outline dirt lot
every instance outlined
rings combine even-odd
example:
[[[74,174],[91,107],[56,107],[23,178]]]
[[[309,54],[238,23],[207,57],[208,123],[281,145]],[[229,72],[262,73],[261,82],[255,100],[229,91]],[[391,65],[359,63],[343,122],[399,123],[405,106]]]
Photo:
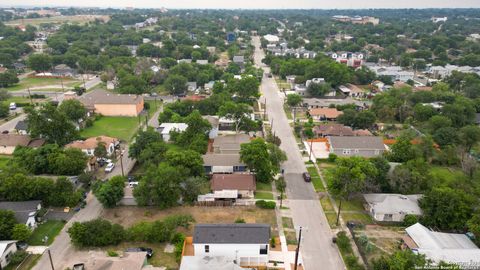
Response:
[[[402,238],[405,235],[404,228],[398,227],[388,226],[370,225],[366,225],[364,229],[360,230],[355,230],[358,236],[365,234],[368,238],[371,244],[375,247],[370,254],[366,254],[369,260],[380,257],[382,255],[391,254],[399,250],[399,246]]]
[[[141,221],[153,221],[165,218],[170,215],[181,214],[191,214],[197,223],[232,223],[239,218],[244,219],[246,223],[266,223],[272,226],[272,235],[278,235],[275,214],[273,210],[260,209],[255,207],[197,207],[189,206],[179,207],[163,210],[153,207],[145,207],[123,206],[112,209],[105,209],[104,212],[103,218],[110,220],[115,223],[128,227]],[[193,225],[185,234],[192,233]]]

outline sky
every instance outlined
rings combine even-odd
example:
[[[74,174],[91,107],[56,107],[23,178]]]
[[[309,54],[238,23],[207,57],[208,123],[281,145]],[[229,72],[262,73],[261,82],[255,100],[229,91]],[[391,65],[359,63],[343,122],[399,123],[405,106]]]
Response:
[[[300,9],[353,9],[376,8],[480,8],[480,0],[244,0],[240,1],[230,0],[79,0],[81,1],[68,0],[0,0],[0,6],[65,6],[110,7],[161,8],[159,7],[174,8],[201,8],[250,9],[283,9],[287,8]]]

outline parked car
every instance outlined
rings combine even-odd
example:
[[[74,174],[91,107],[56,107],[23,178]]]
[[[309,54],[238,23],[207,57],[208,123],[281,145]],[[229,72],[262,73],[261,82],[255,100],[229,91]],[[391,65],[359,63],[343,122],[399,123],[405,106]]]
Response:
[[[131,175],[128,175],[127,178],[128,182],[136,182],[135,176]]]
[[[134,187],[138,186],[138,182],[129,182],[128,186],[131,188],[136,188]]]
[[[9,134],[9,131],[7,130],[5,130],[0,133],[4,134]]]
[[[305,182],[311,182],[311,177],[309,173],[308,172],[304,172],[302,175]]]
[[[17,108],[16,103],[13,102],[9,104],[9,109],[11,110],[15,110]]]
[[[113,171],[113,170],[115,166],[115,164],[113,163],[108,163],[106,167],[105,168],[105,172],[109,172]]]
[[[150,258],[153,256],[153,250],[150,248],[141,247],[137,247],[135,248],[128,248],[124,251],[129,252],[147,252],[147,257]]]
[[[80,264],[74,264],[73,266],[73,270],[85,270],[85,265],[82,263],[78,263]]]

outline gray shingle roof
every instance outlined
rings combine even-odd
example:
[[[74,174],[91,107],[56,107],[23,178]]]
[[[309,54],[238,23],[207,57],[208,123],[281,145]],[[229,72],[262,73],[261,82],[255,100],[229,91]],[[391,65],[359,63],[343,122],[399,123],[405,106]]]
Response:
[[[193,244],[198,244],[268,244],[270,237],[270,225],[266,224],[197,224],[194,229]]]
[[[25,121],[19,121],[16,125],[14,129],[18,130],[22,130],[26,131],[28,128],[28,123]]]
[[[42,203],[41,202],[40,200],[34,200],[30,201],[22,201],[14,202],[8,201],[0,202],[0,209],[6,210],[10,210],[14,212],[15,212],[15,216],[17,220],[17,222],[25,223],[28,219],[30,213],[32,212],[36,212],[37,210],[37,206]]]
[[[338,136],[330,136],[329,139],[331,146],[335,149],[357,149],[380,150],[385,150],[385,146],[381,137],[371,136],[356,136],[352,137]]]
[[[240,160],[240,154],[216,154],[210,153],[212,154],[207,154],[202,156],[203,158],[204,166],[245,166]]]

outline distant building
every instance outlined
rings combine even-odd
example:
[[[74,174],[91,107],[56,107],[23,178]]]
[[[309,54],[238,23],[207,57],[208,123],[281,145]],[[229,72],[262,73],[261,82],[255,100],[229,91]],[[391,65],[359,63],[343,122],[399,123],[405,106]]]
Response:
[[[339,136],[330,136],[327,137],[330,148],[330,152],[342,157],[359,156],[368,158],[382,155],[382,153],[386,151],[386,148],[381,137],[373,136],[355,136],[351,137]]]
[[[226,35],[226,40],[228,43],[232,43],[236,41],[236,34],[233,32],[228,32]]]
[[[433,23],[446,22],[448,19],[448,17],[432,17],[431,20]]]
[[[211,127],[210,131],[209,132],[209,139],[214,139],[218,136],[219,128],[219,117],[217,116],[206,115],[201,117],[206,120],[210,123]]]
[[[27,135],[15,134],[0,134],[0,154],[8,155],[12,155],[14,151],[17,146],[21,146],[35,148],[41,147],[41,146],[46,143],[44,139],[33,139],[29,136]]]
[[[333,53],[329,53],[330,57],[336,61],[351,67],[357,68],[363,65],[364,61],[365,58],[363,53],[355,52],[335,52]]]
[[[267,41],[267,42],[271,44],[278,43],[280,41],[279,37],[275,35],[268,34],[262,37]]]
[[[138,116],[144,109],[144,100],[141,95],[121,94],[111,93],[104,90],[94,90],[83,95],[77,98],[89,111],[98,114],[106,116]]]

